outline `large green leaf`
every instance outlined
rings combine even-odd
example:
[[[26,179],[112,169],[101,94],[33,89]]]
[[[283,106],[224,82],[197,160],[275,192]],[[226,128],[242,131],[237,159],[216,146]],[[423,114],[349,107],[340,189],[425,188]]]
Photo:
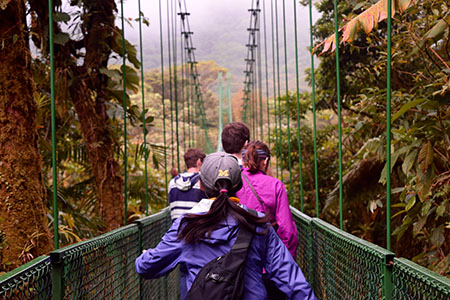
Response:
[[[401,116],[407,111],[412,108],[426,101],[426,99],[424,98],[421,98],[414,100],[407,103],[402,106],[399,111],[398,111],[393,115],[391,123],[392,122],[393,122]]]

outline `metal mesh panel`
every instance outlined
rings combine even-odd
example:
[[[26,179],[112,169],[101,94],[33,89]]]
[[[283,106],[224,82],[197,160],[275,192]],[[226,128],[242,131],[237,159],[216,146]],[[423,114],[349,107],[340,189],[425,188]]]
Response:
[[[325,299],[329,300],[334,299],[340,300],[345,299],[384,299],[383,291],[384,277],[384,267],[387,261],[393,258],[392,253],[382,248],[344,232],[325,222],[318,219],[313,219],[312,228],[314,276],[314,286],[317,299]]]
[[[310,284],[313,285],[312,279],[312,253],[311,226],[312,218],[292,207],[291,206],[291,211],[293,215],[297,228],[299,244],[296,254],[296,262],[300,267],[305,277]]]
[[[179,271],[177,267],[174,271],[167,275],[158,279],[148,280],[143,280],[142,285],[142,299],[179,299],[180,295],[179,288]],[[142,248],[145,249],[154,248],[160,242],[161,238],[166,232],[172,224],[168,207],[159,213],[140,220],[139,221],[142,232]]]
[[[52,262],[55,261],[54,269],[61,269],[53,273],[53,277],[57,275],[62,276],[62,288],[58,287],[58,293],[61,293],[60,299],[139,299],[139,277],[134,270],[134,262],[139,253],[139,234],[137,224],[132,224],[113,231],[88,241],[79,243],[75,245],[51,253]]]
[[[394,259],[394,264],[392,277],[393,285],[393,299],[410,300],[423,300],[427,299],[442,300],[450,299],[450,279],[440,276],[433,272],[412,262],[402,258]]]
[[[50,299],[52,290],[51,271],[50,258],[46,256],[37,258],[23,266],[11,272],[4,275],[0,280],[0,299],[45,299]]]

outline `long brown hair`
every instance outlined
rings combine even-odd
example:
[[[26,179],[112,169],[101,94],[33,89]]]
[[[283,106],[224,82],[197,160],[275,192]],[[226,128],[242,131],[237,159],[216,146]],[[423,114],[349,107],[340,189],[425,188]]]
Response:
[[[237,220],[240,225],[245,227],[252,232],[261,235],[267,233],[268,227],[261,233],[257,233],[255,230],[255,225],[261,225],[265,227],[270,218],[267,215],[261,218],[250,213],[245,210],[232,201],[229,197],[235,195],[236,191],[225,191],[231,189],[231,183],[229,180],[221,179],[216,182],[215,190],[210,190],[204,187],[206,194],[210,197],[216,196],[216,198],[213,202],[209,211],[204,214],[187,214],[181,221],[180,228],[181,230],[178,235],[179,240],[184,239],[185,243],[197,242],[207,234],[209,237],[213,231],[218,228],[219,223],[230,215]]]
[[[266,158],[270,158],[270,151],[267,145],[260,141],[253,141],[248,144],[244,157],[244,166],[248,167],[250,173],[255,173],[259,171],[267,171],[263,169],[263,162]]]

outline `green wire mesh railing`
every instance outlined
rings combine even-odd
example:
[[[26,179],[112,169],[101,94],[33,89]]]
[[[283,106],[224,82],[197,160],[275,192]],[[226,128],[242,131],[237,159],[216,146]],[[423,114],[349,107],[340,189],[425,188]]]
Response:
[[[312,248],[311,233],[312,225],[311,227],[312,218],[294,208],[291,208],[297,228],[299,245],[297,249],[296,256],[296,260],[298,264],[301,268],[304,275],[308,282],[312,285],[313,279],[312,257]]]
[[[140,279],[138,275],[134,270],[134,262],[139,253],[139,233],[137,224],[131,224],[90,240],[73,245],[51,253],[50,255],[53,267],[52,275],[53,279],[53,292],[57,299],[139,299],[139,285]]]
[[[0,277],[0,299],[179,299],[179,272],[178,268],[162,278],[153,280],[142,280],[135,271],[134,264],[135,260],[142,250],[155,247],[171,224],[169,209],[167,208],[161,212],[139,220],[134,223],[98,237],[69,246],[51,253],[49,257],[40,257],[13,271]],[[450,280],[402,258],[394,258],[392,252],[351,235],[319,219],[309,217],[292,207],[292,212],[297,226],[299,242],[296,259],[306,278],[311,284],[318,299],[352,299],[432,299],[442,300],[450,298]]]
[[[0,299],[33,299],[42,300],[51,298],[52,284],[50,257],[46,256],[42,256],[35,259],[0,278]]]
[[[395,258],[394,260],[392,280],[393,284],[393,299],[400,300],[413,300],[430,299],[439,300],[450,299],[450,279],[444,277],[436,276],[436,273],[403,258]]]
[[[380,247],[358,238],[341,230],[319,219],[314,219],[312,223],[313,257],[314,273],[315,293],[319,299],[389,299],[386,295],[385,288],[387,288],[385,280],[387,264],[393,259],[394,254]]]
[[[161,212],[137,221],[141,234],[142,249],[147,249],[156,247],[163,235],[170,226],[172,224],[169,213],[169,209],[166,209]],[[142,280],[141,291],[142,299],[179,299],[179,270],[177,268],[168,275],[159,279],[151,280]]]

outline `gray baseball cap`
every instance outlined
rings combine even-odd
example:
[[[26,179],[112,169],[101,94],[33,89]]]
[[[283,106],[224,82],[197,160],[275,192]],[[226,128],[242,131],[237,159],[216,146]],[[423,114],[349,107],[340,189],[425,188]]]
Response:
[[[204,160],[200,172],[200,178],[203,186],[210,190],[214,191],[219,189],[215,185],[218,179],[226,179],[230,181],[232,186],[230,192],[237,192],[242,187],[241,170],[237,158],[230,154],[223,152],[218,152],[207,155]]]

